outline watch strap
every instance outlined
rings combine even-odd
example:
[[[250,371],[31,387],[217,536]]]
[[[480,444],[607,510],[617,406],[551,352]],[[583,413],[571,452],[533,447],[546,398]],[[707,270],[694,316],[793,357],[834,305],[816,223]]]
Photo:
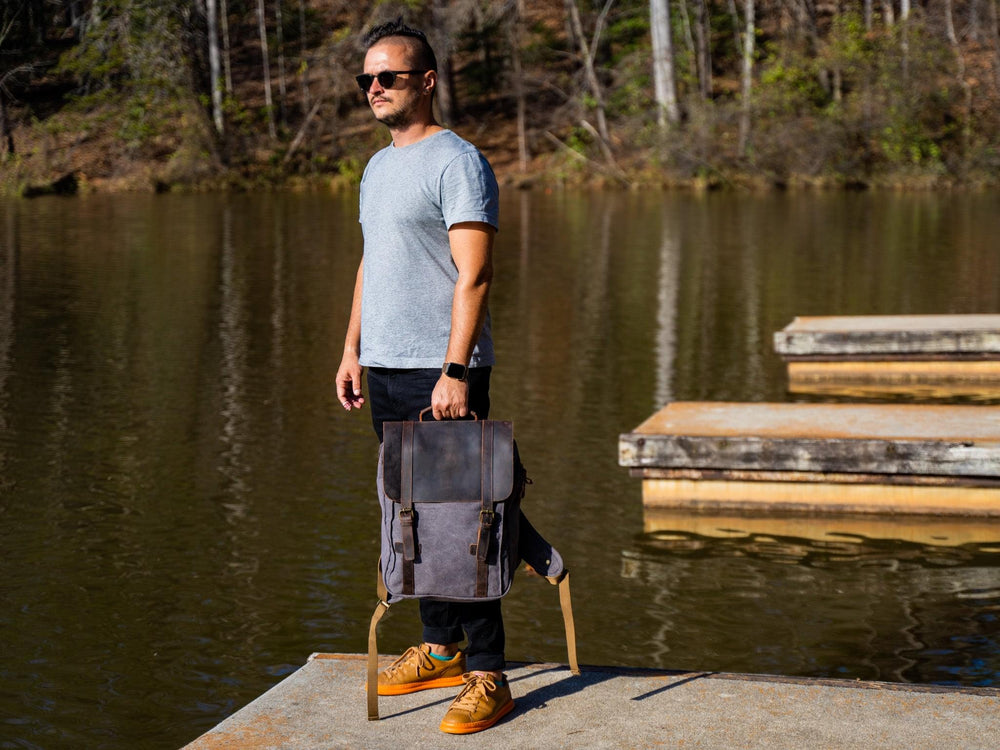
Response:
[[[442,367],[442,373],[448,377],[463,381],[467,379],[469,368],[465,365],[452,362],[445,362]]]

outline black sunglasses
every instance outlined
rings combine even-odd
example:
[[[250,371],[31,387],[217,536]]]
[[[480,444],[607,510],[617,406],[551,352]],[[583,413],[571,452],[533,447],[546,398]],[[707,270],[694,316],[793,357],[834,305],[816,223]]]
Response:
[[[375,75],[369,74],[361,74],[356,76],[356,81],[363,92],[367,93],[375,80],[377,80],[383,89],[390,89],[395,83],[397,76],[405,74],[421,74],[429,71],[426,70],[410,70],[398,71],[384,70]]]

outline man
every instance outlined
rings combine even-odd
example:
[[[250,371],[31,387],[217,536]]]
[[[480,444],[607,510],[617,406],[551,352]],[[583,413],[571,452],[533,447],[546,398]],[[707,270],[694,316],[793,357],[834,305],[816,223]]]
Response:
[[[364,253],[357,275],[343,358],[336,378],[338,398],[347,411],[363,406],[361,381],[366,367],[373,426],[381,442],[383,421],[414,420],[429,404],[436,419],[463,418],[473,411],[481,419],[488,417],[490,369],[494,360],[487,303],[492,277],[492,245],[498,222],[498,187],[491,168],[476,148],[436,122],[431,108],[437,80],[436,58],[423,33],[395,21],[372,29],[365,39],[364,73],[356,77],[377,120],[388,127],[393,143],[372,156],[361,182],[360,216],[364,237]],[[446,733],[463,734],[487,729],[514,708],[504,672],[505,637],[499,601],[460,603],[421,599],[420,604],[424,644],[409,649],[379,676],[379,695],[395,695],[433,688],[464,685],[439,726]],[[464,654],[458,647],[467,636]]]

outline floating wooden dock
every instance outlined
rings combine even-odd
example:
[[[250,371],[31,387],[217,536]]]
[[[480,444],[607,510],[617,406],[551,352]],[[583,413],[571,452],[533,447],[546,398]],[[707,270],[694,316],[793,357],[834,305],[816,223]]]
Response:
[[[619,436],[619,463],[641,479],[644,506],[715,510],[748,510],[981,516],[1000,518],[1000,406],[884,404],[817,404],[676,402],[665,407],[631,432]]]
[[[905,393],[938,397],[967,396],[1000,399],[1000,314],[975,315],[854,316],[840,317],[799,317],[774,335],[774,350],[788,363],[789,390],[794,392],[861,395]]]

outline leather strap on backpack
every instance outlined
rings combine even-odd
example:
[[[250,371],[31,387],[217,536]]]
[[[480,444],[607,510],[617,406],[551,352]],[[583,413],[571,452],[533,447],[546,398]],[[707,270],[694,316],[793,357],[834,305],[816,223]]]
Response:
[[[403,549],[402,559],[403,595],[410,595],[414,594],[414,563],[416,559],[416,547],[414,529],[413,491],[413,422],[404,422],[402,429],[400,504],[399,516]]]
[[[483,422],[481,447],[481,508],[479,516],[480,520],[476,545],[477,568],[476,591],[476,597],[484,597],[488,595],[488,567],[487,563],[492,527],[496,517],[493,508],[493,422]]]
[[[577,657],[575,627],[572,609],[569,571],[564,569],[562,574],[557,577],[545,577],[550,583],[558,586],[561,610],[563,615],[567,646],[569,664],[572,675],[580,675],[580,670]]]
[[[379,720],[377,683],[378,679],[377,625],[390,606],[387,602],[388,596],[381,571],[381,563],[378,568],[377,583],[377,590],[379,601],[372,616],[370,624],[368,642],[367,679],[367,699],[368,721]]]

